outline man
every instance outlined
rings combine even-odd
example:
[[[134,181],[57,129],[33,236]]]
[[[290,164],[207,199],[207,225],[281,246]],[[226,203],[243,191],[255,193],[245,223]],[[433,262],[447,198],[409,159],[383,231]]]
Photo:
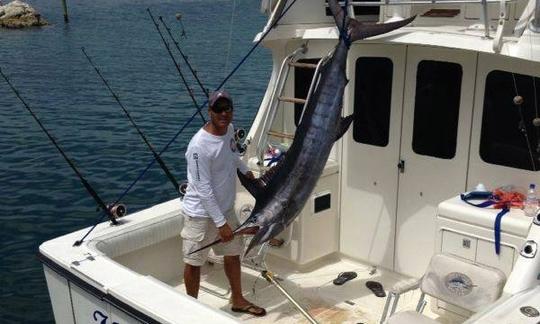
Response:
[[[184,281],[187,294],[197,299],[200,283],[200,268],[206,261],[208,257],[208,249],[191,254],[189,253],[219,238],[224,242],[212,247],[216,253],[224,256],[224,269],[231,287],[231,293],[232,311],[247,313],[257,316],[263,316],[267,313],[263,308],[256,306],[245,299],[242,294],[240,256],[243,251],[243,242],[239,236],[234,237],[233,230],[239,225],[233,209],[236,193],[236,176],[237,169],[248,177],[253,178],[252,174],[241,160],[238,154],[231,123],[233,114],[233,103],[231,97],[226,91],[222,90],[212,93],[209,99],[209,112],[210,121],[201,128],[190,141],[185,156],[187,160],[188,188],[183,200],[184,226],[182,232],[185,269],[184,274]]]

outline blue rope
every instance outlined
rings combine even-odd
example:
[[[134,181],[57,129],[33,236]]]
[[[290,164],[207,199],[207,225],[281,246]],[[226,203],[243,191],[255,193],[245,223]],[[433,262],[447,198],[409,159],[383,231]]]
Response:
[[[482,208],[486,208],[495,204],[497,198],[489,192],[473,192],[466,194],[460,194],[461,200],[472,206]],[[501,227],[502,217],[510,211],[509,207],[505,206],[496,216],[494,224],[494,235],[495,251],[498,256],[500,253],[500,245]],[[468,200],[473,200],[476,199],[487,199],[486,201],[479,203],[472,203]]]
[[[501,238],[500,240],[501,232],[501,225],[502,217],[507,214],[510,210],[509,208],[505,206],[496,216],[494,226],[495,251],[498,256],[500,253],[500,248],[501,242],[500,244]]]
[[[289,10],[294,5],[297,0],[293,0],[256,43],[252,47],[244,57],[219,85],[215,90],[219,90],[232,76],[240,67],[260,44],[281,19]],[[176,139],[193,120],[201,110],[208,102],[207,99],[196,111],[166,145],[157,155],[161,156]],[[116,205],[134,186],[144,175],[156,161],[154,157],[151,162],[146,167],[132,183],[126,188],[115,202]],[[102,221],[106,214],[103,214],[91,228],[76,244],[81,244],[84,240],[95,228]]]
[[[350,36],[348,35],[346,30],[345,29],[346,21],[348,14],[347,8],[348,6],[348,0],[345,0],[344,5],[342,8],[344,16],[343,15],[343,20],[341,29],[339,29],[340,36],[344,41],[347,48],[350,48],[351,44],[352,44]]]

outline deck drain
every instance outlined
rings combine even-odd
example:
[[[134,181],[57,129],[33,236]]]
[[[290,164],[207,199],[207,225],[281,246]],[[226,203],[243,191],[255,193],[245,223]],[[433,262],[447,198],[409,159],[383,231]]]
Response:
[[[540,316],[540,312],[535,308],[531,306],[523,306],[525,307],[521,307],[520,310],[525,316],[532,317],[536,317]]]
[[[350,305],[355,305],[355,303],[354,302],[349,300],[345,300],[344,302]]]

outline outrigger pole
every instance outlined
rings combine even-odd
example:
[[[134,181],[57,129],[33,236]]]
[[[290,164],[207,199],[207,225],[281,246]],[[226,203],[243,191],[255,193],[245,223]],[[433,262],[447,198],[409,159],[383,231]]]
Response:
[[[83,176],[78,170],[73,161],[70,160],[52,136],[47,130],[39,119],[19,93],[11,83],[7,77],[0,68],[0,74],[5,80],[11,89],[29,112],[40,127],[63,157],[68,164],[78,177],[85,188],[95,201],[98,205],[107,215],[112,224],[117,225],[118,223],[110,208],[107,206],[97,193]]]
[[[100,71],[88,55],[83,46],[81,49],[90,64],[95,70],[98,75],[109,91],[121,108],[133,126],[137,131],[140,136],[153,154],[154,158],[158,163],[168,178],[175,188],[175,190],[179,191],[179,185],[177,181],[165,164],[163,160],[155,150],[147,138],[142,131],[135,122],[131,116],[129,112],[122,103],[119,98],[109,85],[107,81],[103,76]]]
[[[193,91],[189,86],[178,64],[171,51],[169,46],[164,37],[162,33],[149,8],[147,8],[147,11],[162,40],[162,41],[166,48],[168,53],[172,60],[179,74],[194,105],[203,122],[203,123],[207,123],[201,111],[201,107],[198,104],[194,96]]]

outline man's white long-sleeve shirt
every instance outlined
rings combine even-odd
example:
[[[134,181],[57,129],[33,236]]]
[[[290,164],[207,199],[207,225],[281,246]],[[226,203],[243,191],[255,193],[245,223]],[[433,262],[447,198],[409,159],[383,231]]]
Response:
[[[245,173],[249,170],[238,155],[234,135],[233,126],[229,125],[227,132],[224,136],[213,135],[202,128],[193,136],[186,151],[188,186],[187,192],[183,199],[183,212],[192,217],[211,217],[218,228],[226,223],[224,213],[233,208],[236,194],[236,170]]]

